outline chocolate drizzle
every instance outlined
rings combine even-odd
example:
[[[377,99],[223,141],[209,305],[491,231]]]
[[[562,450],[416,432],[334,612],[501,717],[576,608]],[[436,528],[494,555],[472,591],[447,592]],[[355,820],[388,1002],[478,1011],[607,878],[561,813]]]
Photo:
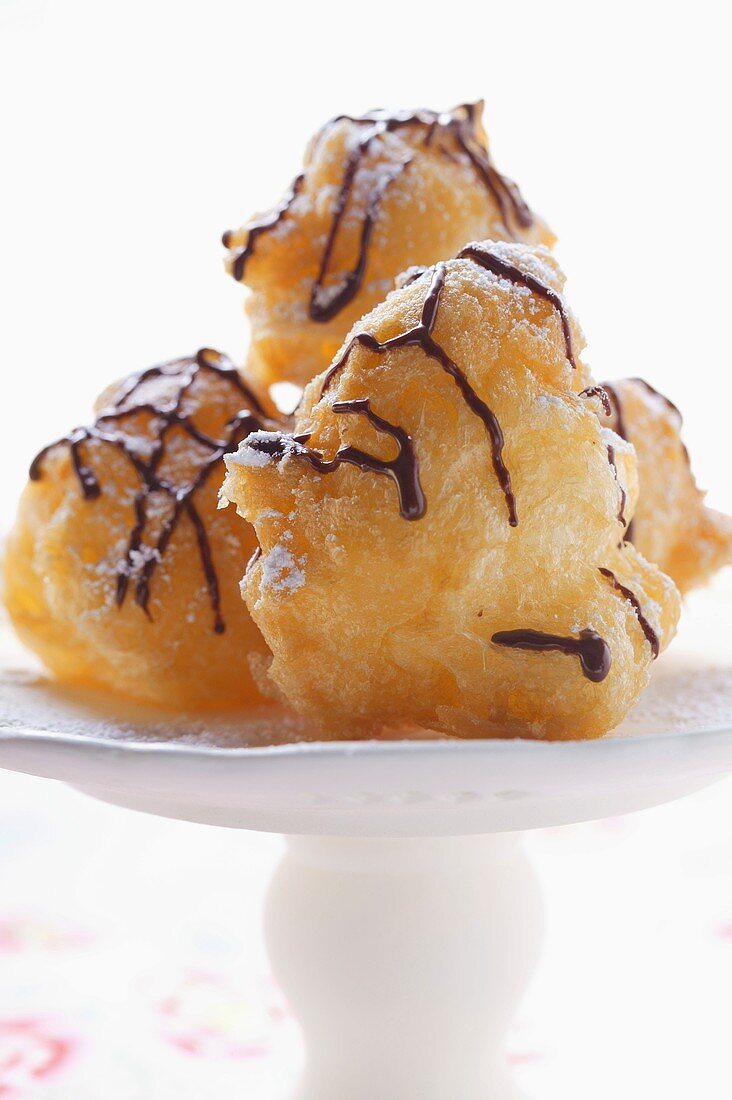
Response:
[[[612,414],[612,408],[609,396],[604,386],[600,385],[593,385],[581,391],[579,396],[587,398],[598,397],[602,404],[605,413],[609,418]]]
[[[533,293],[549,302],[559,314],[565,344],[566,356],[572,367],[576,369],[577,365],[573,351],[571,330],[569,316],[561,296],[529,272],[525,272],[487,249],[474,245],[469,245],[458,254],[458,259],[468,259],[500,278],[505,278],[514,284],[526,287]]]
[[[678,417],[680,427],[683,422],[683,417],[677,405],[669,398],[658,390],[645,379],[638,377],[634,377],[626,380],[640,386],[645,389],[647,393],[663,402],[667,407],[671,411]]]
[[[625,511],[625,507],[627,500],[627,495],[625,490],[620,483],[616,461],[615,449],[612,445],[608,445],[607,448],[608,461],[613,471],[619,489],[620,499],[617,517],[618,521],[625,527],[626,522]]]
[[[511,232],[509,212],[523,229],[533,226],[534,218],[532,212],[523,198],[517,185],[500,174],[491,163],[487,148],[480,141],[477,131],[477,124],[479,120],[479,103],[462,105],[466,115],[465,122],[454,121],[452,128],[456,134],[459,148],[467,155],[487,189],[493,196],[499,207],[504,225]]]
[[[584,676],[592,682],[599,683],[607,676],[611,666],[611,654],[607,643],[593,630],[588,628],[581,631],[578,637],[557,635],[528,629],[519,629],[495,633],[491,639],[494,644],[510,648],[539,651],[555,650],[564,654],[578,657]]]
[[[616,451],[612,445],[607,445],[607,452],[608,460],[618,484],[620,495],[620,501],[617,516],[618,521],[625,527],[626,522],[625,509],[627,501],[627,494],[620,482],[616,458]],[[593,385],[580,392],[579,396],[587,398],[598,397],[602,404],[605,415],[610,418],[613,413],[613,405],[607,387],[602,385]],[[616,392],[615,396],[616,409],[619,406]]]
[[[368,332],[357,332],[326,373],[321,388],[321,396],[327,391],[340,371],[345,367],[354,348],[359,345],[379,355],[405,347],[419,347],[428,357],[436,360],[442,368],[455,382],[463,398],[470,409],[483,423],[490,440],[493,467],[507,505],[510,526],[517,526],[518,522],[515,499],[512,491],[510,474],[503,460],[504,437],[497,417],[472,387],[467,377],[453,361],[442,346],[434,340],[433,331],[436,323],[440,300],[446,281],[446,263],[438,263],[433,270],[431,283],[423,305],[418,323],[408,330],[382,342]]]
[[[599,572],[610,581],[613,587],[629,602],[633,609],[644,634],[651,648],[654,660],[658,657],[660,650],[660,645],[658,636],[648,620],[643,613],[639,600],[631,590],[618,581],[614,573],[606,568],[600,568]]]
[[[624,417],[622,403],[617,388],[612,384],[605,382],[602,387],[610,401],[615,418],[615,431],[624,440],[630,442]],[[612,412],[608,411],[606,415],[610,416]]]
[[[364,134],[349,157],[316,280],[312,286],[309,307],[309,316],[315,322],[325,322],[331,320],[357,295],[364,277],[369,246],[382,201],[391,184],[403,173],[412,161],[412,157],[385,168],[371,194],[360,228],[358,253],[355,265],[346,273],[340,273],[336,284],[326,285],[327,274],[340,227],[351,195],[358,168],[375,139],[389,128],[388,123],[378,123]]]
[[[390,113],[379,109],[358,117],[342,115],[331,120],[321,131],[321,137],[336,123],[346,121],[364,129],[346,163],[318,271],[310,296],[309,315],[314,322],[327,322],[339,313],[358,293],[365,275],[369,246],[385,194],[414,160],[414,155],[384,165],[367,200],[358,235],[359,243],[357,258],[351,270],[338,273],[335,282],[328,282],[329,269],[338,235],[349,208],[360,169],[385,135],[403,128],[420,128],[424,130],[423,147],[433,146],[448,159],[459,162],[460,154],[473,167],[479,179],[498,207],[506,232],[515,239],[518,235],[514,228],[527,229],[534,223],[534,217],[516,185],[498,172],[493,164],[479,130],[481,104],[463,104],[450,112],[440,113],[427,110]],[[231,264],[232,275],[239,281],[243,279],[247,262],[253,251],[257,237],[273,228],[286,216],[303,183],[302,174],[296,180],[284,199],[272,212],[239,231],[229,231],[223,235],[224,247],[235,249]],[[454,144],[455,153],[449,147],[450,141]],[[435,142],[438,132],[442,138]]]
[[[332,408],[336,414],[355,414],[364,416],[378,431],[391,437],[396,441],[398,448],[395,458],[388,460],[379,458],[351,445],[341,446],[331,460],[325,459],[322,453],[307,446],[311,434],[295,436],[284,433],[267,433],[263,437],[254,436],[245,442],[249,449],[269,455],[278,461],[288,454],[302,458],[321,474],[331,473],[344,463],[355,466],[364,471],[369,471],[388,476],[396,484],[401,517],[414,521],[425,515],[426,505],[419,478],[419,467],[412,440],[406,431],[381,417],[372,410],[368,397],[333,403]]]
[[[597,389],[602,389],[605,393],[611,408],[603,401],[606,415],[610,416],[614,415],[615,423],[614,430],[625,442],[630,442],[624,417],[622,403],[617,389],[613,384],[605,382]],[[634,526],[634,520],[631,520],[625,532],[625,541],[632,542]],[[610,464],[614,467],[617,479],[617,469],[612,459]],[[625,500],[622,501],[622,509],[624,513]]]
[[[91,502],[102,494],[101,481],[84,456],[88,442],[104,443],[123,453],[140,481],[133,502],[133,521],[124,555],[117,570],[116,605],[124,604],[132,577],[136,573],[135,600],[148,617],[151,583],[183,516],[187,517],[193,527],[217,634],[225,630],[221,614],[218,578],[207,531],[196,503],[196,495],[220,465],[224,454],[232,452],[247,434],[262,427],[266,417],[259,401],[224,355],[209,349],[201,349],[194,358],[178,360],[150,368],[132,376],[115,394],[110,406],[103,410],[91,426],[78,428],[43,449],[32,462],[29,473],[31,480],[40,480],[48,453],[67,445],[82,495]],[[233,394],[247,404],[226,423],[224,439],[216,439],[197,428],[185,411],[185,402],[198,375],[204,371],[212,373],[232,388]],[[170,436],[181,431],[204,451],[188,481],[179,485],[160,473]],[[175,379],[175,393],[170,399],[153,402],[136,397],[144,383],[159,378]],[[171,509],[151,543],[145,540],[151,521],[147,503],[154,494],[170,499]],[[127,420],[146,416],[145,449],[123,429]]]
[[[235,249],[232,261],[231,272],[236,281],[242,280],[247,262],[254,251],[257,239],[264,234],[273,229],[284,219],[298,195],[304,182],[304,174],[300,173],[295,179],[281,201],[272,211],[251,223],[243,230],[230,230],[225,232],[222,237],[223,246],[228,249]]]
[[[644,379],[637,377],[628,379],[628,381],[644,388],[647,393],[659,400],[678,418],[678,427],[680,431],[683,424],[683,417],[679,409],[673,401],[664,394],[659,391]],[[690,466],[690,458],[687,446],[681,438],[679,441],[686,463]]]

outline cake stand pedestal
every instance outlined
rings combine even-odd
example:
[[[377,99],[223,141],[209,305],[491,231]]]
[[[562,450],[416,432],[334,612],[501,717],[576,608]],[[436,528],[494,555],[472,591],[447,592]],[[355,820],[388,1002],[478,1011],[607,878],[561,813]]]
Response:
[[[266,933],[273,967],[303,1027],[308,1057],[296,1100],[481,1100],[518,1097],[506,1067],[502,1044],[511,1014],[538,957],[542,908],[535,876],[515,834],[402,840],[289,837],[287,852],[273,880],[267,904]]]
[[[536,881],[521,847],[521,832],[640,810],[692,793],[732,773],[732,656],[723,624],[730,621],[730,598],[713,589],[687,612],[684,635],[659,662],[650,685],[617,734],[594,742],[537,743],[523,740],[306,742],[249,747],[262,736],[262,716],[206,722],[176,716],[150,724],[138,715],[111,713],[109,702],[61,688],[22,670],[9,650],[0,661],[0,767],[60,780],[93,797],[134,810],[211,825],[283,833],[287,851],[273,877],[266,906],[266,937],[274,970],[302,1025],[306,1046],[305,1068],[293,1100],[518,1100],[503,1051],[505,1032],[538,957],[542,911]],[[272,740],[293,738],[292,716],[268,718]]]
[[[45,730],[0,730],[0,766],[63,781],[99,799],[136,810],[215,825],[285,833],[288,848],[272,880],[264,925],[273,968],[303,1028],[307,1061],[294,1100],[518,1100],[503,1052],[504,1035],[540,951],[541,904],[535,878],[521,847],[520,831],[637,810],[698,790],[732,771],[732,722],[703,730],[552,744],[522,741],[309,743],[262,748],[225,748],[187,743],[113,739]]]

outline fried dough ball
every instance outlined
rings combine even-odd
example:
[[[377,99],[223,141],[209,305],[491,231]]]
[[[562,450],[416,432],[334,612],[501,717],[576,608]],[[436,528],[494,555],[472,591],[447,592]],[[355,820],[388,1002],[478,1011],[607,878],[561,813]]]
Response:
[[[229,271],[253,291],[246,305],[253,333],[248,367],[267,384],[282,380],[304,384],[327,366],[352,325],[392,289],[395,277],[411,265],[430,264],[455,254],[465,242],[477,238],[553,243],[553,236],[541,220],[530,211],[513,182],[500,175],[491,162],[481,118],[482,102],[441,113],[425,110],[392,114],[380,110],[358,118],[342,116],[329,122],[309,144],[303,171],[277,208],[240,229],[224,234]]]
[[[178,709],[225,708],[258,699],[249,664],[252,653],[263,659],[267,649],[239,598],[238,585],[245,562],[256,546],[252,529],[217,508],[217,493],[223,474],[222,452],[235,446],[250,430],[269,423],[267,406],[223,356],[206,349],[193,358],[177,360],[134,375],[104,393],[96,406],[96,422],[46,449],[35,459],[8,545],[5,566],[6,603],[17,633],[59,679],[106,688],[132,699]]]
[[[672,581],[621,540],[638,496],[634,449],[600,422],[591,400],[581,394],[592,381],[579,357],[583,337],[562,299],[563,276],[546,248],[485,242],[465,248],[458,258],[413,275],[355,328],[328,372],[307,386],[293,433],[255,432],[228,457],[224,493],[255,527],[262,551],[243,579],[243,595],[273,654],[269,677],[292,705],[335,736],[359,736],[381,725],[415,724],[460,736],[596,737],[618,724],[647,681],[653,657],[673,638],[680,601]]]
[[[672,578],[682,593],[704,583],[721,567],[732,562],[732,518],[704,505],[704,494],[697,486],[691,469],[688,452],[680,436],[682,420],[680,412],[672,402],[642,379],[625,379],[602,385],[609,399],[609,416],[604,421],[634,445],[637,457],[640,494],[632,523],[626,536],[647,559],[655,563]]]

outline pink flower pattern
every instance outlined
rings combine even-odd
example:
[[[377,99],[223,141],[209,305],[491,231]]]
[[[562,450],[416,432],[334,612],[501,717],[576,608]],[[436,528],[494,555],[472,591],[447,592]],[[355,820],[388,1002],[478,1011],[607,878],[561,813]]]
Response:
[[[264,1058],[272,1052],[274,1030],[288,1017],[279,990],[270,982],[258,982],[255,990],[248,995],[220,974],[192,972],[181,976],[176,987],[160,1001],[158,1007],[161,1023],[161,1033],[165,1040],[187,1055],[204,1058],[244,1060]]]
[[[0,1020],[0,1097],[4,1100],[22,1096],[31,1087],[59,1072],[68,1064],[75,1044],[50,1024],[34,1019]]]

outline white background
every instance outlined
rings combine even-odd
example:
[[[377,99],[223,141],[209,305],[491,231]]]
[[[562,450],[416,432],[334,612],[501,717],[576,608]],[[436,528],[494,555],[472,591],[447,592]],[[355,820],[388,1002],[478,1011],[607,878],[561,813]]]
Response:
[[[497,167],[512,176],[560,237],[558,255],[569,276],[568,297],[584,326],[597,378],[642,374],[681,405],[695,467],[714,504],[732,510],[729,448],[730,382],[730,65],[725,6],[720,3],[466,3],[300,3],[71,0],[0,0],[0,526],[6,527],[29,460],[41,444],[87,417],[92,398],[117,376],[208,343],[242,359],[246,345],[241,289],[223,274],[220,232],[274,202],[297,169],[306,140],[328,116],[380,106],[447,106],[481,96]],[[726,846],[732,817],[722,791],[641,817],[616,834],[569,833],[561,851],[535,838],[532,846],[549,887],[550,941],[533,998],[532,1041],[553,1045],[555,1062],[535,1067],[531,1083],[542,1098],[729,1098],[732,1072],[725,1074],[719,1044],[729,1033],[729,963],[706,948],[727,919],[732,854]],[[164,865],[201,871],[216,851],[241,852],[239,905],[246,905],[248,849],[260,864],[272,858],[262,839],[233,838],[189,826],[134,818],[57,793],[48,811],[83,823],[84,861],[116,881],[120,897],[153,896],[150,855],[141,878],[134,851],[153,852]],[[40,781],[3,779],[3,800],[21,837],[24,820],[43,816],[47,789]],[[49,898],[22,853],[4,879],[14,899],[52,910],[67,904],[62,887]],[[68,832],[67,860],[82,850],[81,826]],[[120,872],[110,871],[102,851],[111,834]],[[153,951],[167,937],[162,923],[148,932]]]
[[[241,288],[223,273],[220,234],[276,200],[298,168],[307,137],[330,115],[385,105],[443,107],[483,96],[492,149],[499,168],[514,176],[560,237],[558,255],[569,277],[568,296],[589,337],[588,355],[598,378],[642,374],[670,394],[686,413],[686,433],[700,478],[716,503],[732,507],[726,443],[730,404],[729,287],[732,175],[729,151],[730,70],[725,5],[717,2],[670,3],[467,2],[274,3],[263,0],[126,0],[0,0],[0,242],[0,297],[3,412],[0,459],[4,509],[23,483],[25,464],[39,444],[87,417],[91,399],[115,377],[209,343],[241,360],[246,345]]]

